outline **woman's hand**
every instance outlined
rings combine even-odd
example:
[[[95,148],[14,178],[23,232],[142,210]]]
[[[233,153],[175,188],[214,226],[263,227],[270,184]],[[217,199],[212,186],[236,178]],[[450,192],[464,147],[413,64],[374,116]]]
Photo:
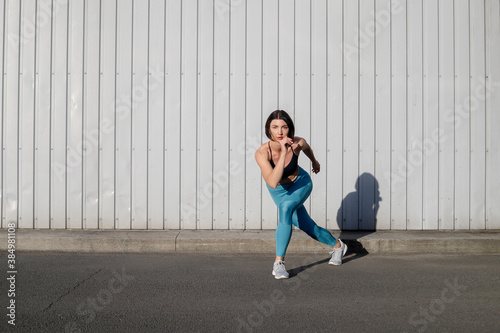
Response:
[[[320,171],[320,163],[316,160],[315,159],[313,163],[312,161],[312,172],[316,174]]]
[[[287,152],[289,147],[291,147],[293,140],[291,139],[286,136],[282,138],[284,139],[279,140],[278,138],[277,140],[280,144],[282,149],[282,153],[286,153]]]

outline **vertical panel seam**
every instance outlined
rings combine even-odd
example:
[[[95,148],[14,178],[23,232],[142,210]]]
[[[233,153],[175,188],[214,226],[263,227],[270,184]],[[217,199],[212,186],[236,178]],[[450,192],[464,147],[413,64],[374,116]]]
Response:
[[[424,91],[426,74],[425,73],[425,63],[424,59],[425,55],[425,38],[424,29],[425,31],[424,22],[424,0],[423,0],[421,4],[421,11],[422,15],[421,19],[422,31],[421,30],[422,35],[421,42],[422,40],[421,57],[421,66],[422,70],[421,75],[421,89],[422,93],[421,98],[422,107],[421,108],[422,112],[421,119],[422,123],[421,134],[421,140],[422,144],[421,148],[422,160],[422,168],[421,172],[422,180],[421,205],[421,230],[425,229],[424,228],[425,215],[424,211],[425,207],[424,202],[424,197],[425,193],[424,189],[427,190],[427,188],[425,185],[425,169],[427,160],[424,151],[425,149],[423,144],[425,137],[425,120],[426,120],[424,108],[425,108],[425,89]]]
[[[455,127],[456,121],[456,108],[455,104],[456,94],[456,81],[455,77],[456,67],[456,54],[455,49],[456,45],[456,38],[455,17],[456,19],[455,10],[455,0],[453,0],[453,21],[452,25],[453,27],[453,102],[453,125],[454,123],[453,130],[453,192],[453,213],[452,217],[453,229],[456,230],[456,194],[455,190],[456,186],[456,174],[457,170],[456,165],[456,131]]]
[[[18,42],[18,61],[17,86],[18,84],[17,91],[17,130],[16,157],[16,165],[19,167],[21,161],[21,157],[19,151],[20,142],[21,124],[21,114],[20,110],[21,96],[21,78],[20,80],[21,67],[22,47],[21,49],[22,41],[21,37]],[[21,197],[20,192],[20,180],[21,176],[18,168],[17,170],[16,181],[16,219],[19,228],[19,218],[21,217],[20,210],[21,205],[20,201]],[[18,29],[20,35],[21,33],[22,11],[22,3],[23,2],[19,1],[19,20]]]
[[[248,87],[248,52],[248,0],[245,0],[245,23],[244,28],[245,44],[245,48],[244,52],[245,56],[245,69],[244,92],[244,112],[245,126],[244,130],[245,134],[245,149],[244,153],[245,157],[243,166],[244,182],[243,201],[244,203],[243,230],[246,230],[247,224],[247,179],[248,175],[247,174],[248,160],[247,156],[248,146],[247,142],[248,132],[248,127],[246,126],[246,122],[248,109],[247,105],[248,95],[247,87]]]
[[[0,207],[1,217],[0,226],[7,227],[3,225],[4,215],[4,176],[4,139],[4,114],[5,106],[4,108],[5,75],[5,50],[6,20],[7,15],[6,12],[6,0],[3,3],[3,20],[2,24],[3,28],[2,35],[2,70],[1,74],[2,78],[1,105],[2,109],[1,114],[1,127],[2,133],[0,138],[1,144],[0,151],[2,167],[0,175],[1,184],[0,193],[1,194]]]
[[[179,176],[178,180],[179,190],[179,229],[182,229],[183,222],[182,215],[182,178],[182,152],[181,154],[182,146],[182,106],[183,108],[182,97],[183,90],[182,83],[182,72],[183,58],[182,60],[183,51],[182,46],[183,48],[183,11],[182,0],[180,0],[180,16],[179,43],[179,56],[180,54],[179,63],[179,81],[179,136],[179,141],[180,149],[178,150],[179,162]]]
[[[312,113],[313,115],[312,108],[312,88],[313,84],[311,75],[313,72],[313,60],[312,56],[313,50],[313,22],[312,18],[313,14],[313,1],[311,0],[309,3],[309,127],[310,145],[313,146],[312,137],[312,119],[313,121]],[[310,197],[308,205],[309,212],[312,213],[311,209],[312,207],[312,198]],[[311,164],[312,163],[308,162],[309,168],[309,173],[311,173]]]
[[[69,91],[70,81],[68,77],[68,73],[70,61],[70,12],[71,6],[69,1],[68,1],[66,21],[67,28],[66,29],[66,68],[65,75],[66,81],[65,88],[65,104],[66,112],[65,126],[66,124],[65,133],[64,152],[65,168],[64,172],[65,178],[64,183],[65,195],[64,193],[65,203],[64,207],[65,213],[65,218],[64,216],[65,225],[65,229],[69,228],[68,227],[68,206],[69,202],[68,197],[68,155],[67,151],[68,147],[68,139],[69,129],[68,131],[69,119],[68,113],[69,107]]]
[[[467,173],[468,177],[467,181],[467,185],[469,192],[467,195],[467,200],[468,210],[467,219],[468,229],[470,229],[471,213],[471,207],[472,209],[470,192],[471,190],[471,182],[472,174],[471,165],[472,167],[471,158],[472,141],[471,134],[471,128],[473,120],[470,106],[471,86],[472,82],[471,77],[471,52],[470,48],[471,44],[471,30],[470,11],[471,9],[470,4],[470,0],[467,0],[467,29],[468,27],[467,36],[468,49],[467,52],[467,74],[466,81],[468,85],[467,88],[467,93],[469,101],[467,104],[468,120],[468,126],[467,131],[468,137],[467,144],[467,166],[468,168]]]
[[[277,95],[276,100],[278,109],[281,109],[280,102],[280,82],[279,78],[280,68],[280,28],[279,30],[280,24],[280,2],[281,1],[277,0],[277,41],[276,45],[277,51],[277,70],[278,74],[276,78],[276,83],[277,87],[276,92],[277,90]]]
[[[165,125],[166,116],[165,114],[167,93],[166,95],[166,74],[167,70],[166,66],[167,52],[167,4],[165,1],[163,4],[163,63],[163,107],[162,105],[163,115],[162,123],[163,129],[163,133],[162,166],[163,183],[162,186],[163,199],[162,220],[162,229],[166,231],[166,221],[165,202],[167,191],[166,183],[167,179],[167,165],[165,162],[167,146],[166,144],[167,134],[167,129]]]
[[[7,7],[6,0],[3,3],[3,21],[2,52],[2,70],[1,74],[2,78],[1,104],[2,108],[1,117],[1,124],[2,134],[0,139],[1,141],[1,158],[2,168],[0,176],[1,182],[1,187],[0,192],[1,196],[0,205],[1,217],[0,226],[7,227],[3,226],[4,214],[4,167],[4,116],[5,106],[4,108],[5,98],[5,93],[4,95],[5,87],[5,50],[6,30],[7,12],[6,14]]]
[[[297,69],[296,68],[296,40],[297,36],[296,27],[296,0],[294,0],[293,5],[293,51],[294,49],[293,56],[293,70],[294,74],[296,74]],[[296,81],[297,83],[296,75],[293,76],[294,79],[293,82],[293,97],[294,95],[293,102],[293,120],[295,123],[296,115]]]
[[[345,181],[343,176],[345,168],[345,1],[347,0],[343,0],[342,3],[342,98],[341,96],[342,104],[342,144],[342,152],[341,150],[342,158],[342,162],[341,171],[342,175],[341,188],[341,195],[343,200],[345,186]],[[341,216],[339,225],[339,229],[342,230],[344,229],[344,210],[339,208],[341,211]],[[343,201],[341,203],[341,208],[343,207]]]
[[[389,3],[391,15],[390,24],[390,86],[390,146],[390,151],[389,155],[391,163],[390,164],[389,171],[391,176],[393,173],[393,166],[392,162],[393,158],[393,143],[394,145],[393,136],[393,101],[393,22],[392,11],[393,13],[392,5],[392,1]],[[392,193],[393,179],[392,175],[389,179],[390,196],[389,203],[389,220],[390,218],[389,229],[392,230],[393,228],[393,215],[392,202],[393,198]]]
[[[328,97],[329,85],[329,78],[328,80],[330,68],[329,67],[329,56],[328,58],[329,50],[329,28],[328,30],[329,24],[329,12],[328,1],[326,0],[325,3],[325,18],[326,16],[325,30],[326,48],[325,46],[326,66],[326,78],[325,87],[326,91],[325,100],[325,134],[325,148],[326,152],[325,167],[325,182],[326,186],[325,193],[325,227],[328,228],[329,224],[328,193],[329,195],[328,186],[329,182],[328,171],[329,139],[328,132],[328,126],[329,122],[328,111],[329,101]]]
[[[216,42],[215,33],[215,26],[216,22],[215,17],[215,0],[213,0],[212,5],[212,68],[212,78],[211,87],[212,91],[211,110],[211,131],[212,135],[211,142],[211,172],[212,176],[215,167],[214,158],[214,151],[215,137],[214,133],[215,125],[214,127],[215,119],[215,57],[215,46]],[[211,182],[210,186],[211,190],[211,210],[210,217],[211,229],[214,230],[214,197],[213,192],[214,187],[213,185],[214,179],[213,175],[210,180]]]
[[[405,8],[405,84],[405,146],[405,195],[405,230],[408,230],[409,218],[408,209],[408,180],[409,174],[408,170],[409,144],[408,146],[409,139],[408,135],[409,129],[408,115],[409,111],[408,90],[409,82],[408,75],[409,71],[408,64],[409,63],[408,58],[408,42],[409,36],[408,29],[409,31],[408,16],[408,1]]]
[[[151,229],[150,216],[150,204],[149,206],[150,198],[149,192],[150,186],[149,180],[150,178],[150,115],[150,95],[151,91],[150,86],[150,52],[151,54],[150,45],[151,19],[151,0],[148,0],[148,12],[147,51],[147,66],[146,70],[147,80],[147,99],[146,103],[147,115],[146,126],[147,130],[146,143],[146,229]]]
[[[261,131],[261,143],[263,140],[262,130],[263,118],[263,97],[262,99],[264,89],[263,88],[263,64],[264,50],[263,46],[264,44],[263,40],[264,22],[264,11],[263,6],[264,0],[261,0],[261,36],[260,40],[261,44],[260,52],[261,54],[260,65],[260,91],[261,99],[260,97],[261,111],[260,109],[261,121],[260,125]],[[264,183],[263,177],[260,177],[260,188],[261,186],[260,193],[260,229],[262,229],[263,223],[263,198],[264,200],[263,191],[263,181]]]
[[[100,168],[102,160],[101,155],[102,157],[101,128],[101,99],[102,77],[101,73],[102,67],[102,7],[102,0],[99,0],[99,24],[98,28],[99,34],[99,43],[98,41],[99,48],[98,52],[99,56],[98,63],[98,76],[99,74],[97,93],[97,111],[98,113],[97,118],[98,136],[97,140],[98,144],[97,157],[98,158],[97,165],[97,198],[98,202],[97,213],[97,228],[100,229],[102,228],[102,223],[100,223],[102,215],[102,206],[101,183],[101,168]]]
[[[358,0],[357,13],[357,27],[358,31],[357,56],[358,57],[357,66],[358,73],[357,78],[357,142],[357,178],[360,174],[361,162],[361,155],[360,151],[361,145],[361,82],[360,75],[362,70],[361,65],[361,46],[360,48],[361,40],[361,10],[362,6],[361,4],[361,0]],[[357,205],[358,203],[357,212],[357,231],[360,227],[361,203],[363,188],[362,186],[356,190],[357,198]]]
[[[196,108],[196,141],[195,157],[196,155],[195,167],[198,171],[200,158],[198,152],[199,121],[199,86],[200,76],[197,74],[199,70],[199,16],[199,0],[197,0],[196,7],[196,25],[197,23],[196,31],[196,69],[195,73],[196,79],[196,94],[195,92],[196,100],[195,106]],[[199,175],[197,171],[195,174],[195,198],[196,205],[195,228],[199,230],[199,215],[198,200],[197,200],[199,192],[198,183],[199,185]]]
[[[133,152],[134,134],[133,130],[134,128],[133,124],[134,98],[133,94],[134,80],[134,47],[135,9],[135,0],[132,0],[131,9],[131,29],[130,33],[131,41],[131,48],[130,52],[131,56],[131,61],[130,65],[131,73],[130,96],[130,124],[129,129],[130,133],[129,146],[130,165],[129,176],[129,191],[130,189],[129,204],[130,209],[129,212],[129,229],[133,230],[133,224],[135,212],[134,211],[134,207],[133,192],[134,188],[133,184],[134,174],[134,156]]]
[[[488,159],[488,155],[487,146],[488,148],[487,140],[488,136],[487,119],[487,102],[488,96],[485,96],[484,105],[485,118],[484,129],[485,141],[484,152],[485,152],[484,181],[483,186],[484,184],[483,221],[485,231],[487,228],[487,191]],[[484,76],[485,87],[487,84],[487,75],[488,77],[487,68],[487,50],[486,43],[487,45],[487,40],[486,36],[487,32],[486,25],[487,27],[487,19],[486,0],[483,5],[483,43],[484,47],[483,51],[484,57],[484,68],[485,78]]]
[[[85,154],[86,148],[85,136],[86,124],[86,114],[85,109],[86,105],[85,101],[87,90],[86,84],[87,82],[86,68],[87,60],[86,54],[87,46],[87,37],[86,30],[87,26],[86,22],[87,16],[88,4],[87,0],[83,0],[82,26],[82,61],[81,68],[82,72],[81,87],[82,96],[81,115],[81,138],[82,142],[81,147],[82,153],[81,160],[82,164],[81,169],[81,209],[80,213],[81,217],[81,229],[86,229],[87,224],[86,219],[86,189],[87,191],[86,182],[87,179],[86,174],[86,158]]]
[[[228,4],[229,8],[228,19],[228,57],[228,71],[229,75],[228,80],[228,94],[227,98],[228,108],[228,117],[227,122],[228,126],[227,149],[227,157],[228,159],[227,164],[228,176],[231,170],[229,166],[231,159],[231,121],[231,80],[232,61],[231,53],[232,55],[231,48],[232,48],[231,41],[232,33],[231,35],[232,13],[232,2],[229,0]],[[228,179],[227,192],[227,203],[228,211],[226,223],[227,229],[231,229],[231,178],[229,175]]]
[[[441,95],[441,74],[440,61],[441,57],[440,50],[440,7],[438,1],[437,6],[437,46],[437,71],[438,75],[437,94],[437,108],[438,130],[438,139],[441,135],[441,111],[440,107]],[[440,216],[441,202],[441,189],[440,185],[441,181],[440,179],[441,161],[441,140],[437,139],[437,152],[438,156],[437,161],[437,216],[437,229],[440,230],[442,223]]]
[[[374,26],[374,50],[373,69],[374,73],[373,84],[373,94],[374,98],[373,101],[374,105],[373,110],[373,124],[374,128],[373,139],[374,142],[373,147],[374,151],[373,154],[373,171],[374,185],[372,189],[373,201],[373,208],[376,209],[375,204],[378,198],[377,191],[378,186],[377,185],[378,181],[376,180],[377,170],[377,147],[378,143],[377,138],[377,36],[378,32],[377,27],[377,18],[376,20],[377,5],[376,0],[374,0],[373,6],[374,6],[373,16]],[[373,223],[373,229],[376,230],[376,220],[377,216],[376,215],[377,211],[374,210],[374,214],[372,219],[369,223]]]
[[[36,152],[37,148],[37,129],[36,122],[37,118],[36,113],[36,104],[38,83],[37,62],[37,45],[38,37],[37,39],[38,22],[37,18],[38,10],[38,0],[35,0],[35,9],[34,48],[34,57],[33,61],[34,67],[34,80],[33,85],[34,89],[33,108],[33,146],[34,148],[32,153],[33,157],[33,166],[32,173],[33,187],[32,200],[33,210],[32,225],[34,229],[38,223],[34,222],[37,221],[36,199],[37,181],[36,172],[37,160],[37,156]]]
[[[53,154],[52,146],[53,114],[53,75],[53,46],[54,44],[53,39],[54,27],[53,29],[54,19],[54,15],[53,0],[51,3],[51,16],[50,39],[50,52],[49,83],[50,87],[49,98],[49,158],[49,170],[52,170]],[[52,201],[53,197],[52,188],[52,172],[49,171],[48,176],[48,180],[49,185],[48,192],[48,219],[49,217],[48,225],[49,229],[52,229],[52,222],[53,218],[52,213]]]
[[[113,229],[117,229],[117,185],[117,155],[116,151],[117,141],[117,128],[116,124],[117,120],[116,111],[117,87],[117,83],[118,55],[118,23],[119,19],[118,14],[118,0],[115,0],[115,19],[114,54],[114,85],[113,124],[114,124],[113,129]]]

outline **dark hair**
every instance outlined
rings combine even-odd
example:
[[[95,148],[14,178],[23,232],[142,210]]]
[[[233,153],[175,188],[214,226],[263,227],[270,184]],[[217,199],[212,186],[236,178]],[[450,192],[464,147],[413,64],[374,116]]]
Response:
[[[284,121],[287,125],[289,129],[288,137],[293,139],[294,137],[294,132],[295,130],[293,122],[291,118],[286,111],[282,110],[274,110],[269,116],[266,122],[265,127],[265,133],[268,138],[272,140],[272,138],[270,130],[270,125],[273,119],[280,119]]]

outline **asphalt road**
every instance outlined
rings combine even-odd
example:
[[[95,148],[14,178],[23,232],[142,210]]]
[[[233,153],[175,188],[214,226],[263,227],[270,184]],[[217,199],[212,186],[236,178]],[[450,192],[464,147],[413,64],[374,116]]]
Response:
[[[341,267],[328,265],[328,254],[304,256],[289,255],[285,264],[292,278],[286,280],[275,280],[271,274],[273,258],[253,255],[218,256],[177,254],[161,255],[47,254],[17,253],[15,281],[3,279],[0,285],[4,315],[0,327],[3,332],[248,332],[500,332],[500,255],[415,255],[411,256],[353,255],[347,257]],[[9,303],[11,299],[15,301],[15,326],[9,324]],[[11,289],[15,288],[15,297],[6,297]],[[2,255],[5,261],[7,267],[7,255]]]

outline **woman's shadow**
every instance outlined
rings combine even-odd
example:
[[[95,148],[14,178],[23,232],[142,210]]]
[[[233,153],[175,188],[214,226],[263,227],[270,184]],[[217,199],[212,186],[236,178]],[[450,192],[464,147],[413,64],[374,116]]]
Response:
[[[348,250],[342,261],[346,263],[352,260],[360,258],[368,254],[368,252],[358,240],[360,238],[376,231],[377,221],[377,214],[379,207],[379,202],[383,200],[380,196],[378,181],[371,173],[364,173],[357,178],[355,185],[355,191],[346,195],[341,204],[337,212],[337,221],[340,231],[339,239],[346,243]],[[312,268],[317,265],[328,262],[330,258],[326,258],[308,263],[289,271],[291,278],[301,272]]]
[[[377,223],[377,214],[379,207],[379,203],[383,199],[380,197],[379,184],[375,177],[369,173],[364,173],[357,178],[355,185],[355,191],[350,193],[345,196],[337,213],[337,223],[340,230],[339,238],[348,245],[348,251],[343,261],[344,263],[359,258],[368,254],[368,252],[358,240],[358,239],[376,231]],[[355,256],[348,256],[353,253]]]

